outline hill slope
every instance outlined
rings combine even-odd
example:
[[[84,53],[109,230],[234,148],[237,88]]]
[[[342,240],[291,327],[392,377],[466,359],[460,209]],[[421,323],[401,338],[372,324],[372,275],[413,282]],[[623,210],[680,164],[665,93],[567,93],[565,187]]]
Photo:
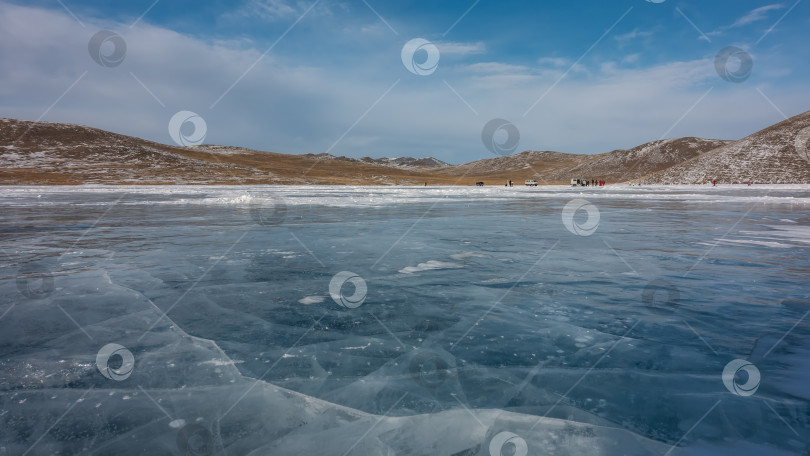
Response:
[[[626,181],[677,164],[728,143],[722,140],[707,140],[696,138],[681,138],[649,142],[628,150],[620,150],[594,155],[568,154],[546,151],[529,151],[506,157],[481,160],[437,171],[441,173],[460,175],[468,174],[496,180],[498,182],[509,180],[520,182],[527,179],[536,179],[540,183],[567,184],[572,178],[601,179],[611,183]]]
[[[397,159],[385,165],[364,163],[359,160],[322,155],[289,155],[223,146],[175,147],[78,125],[5,119],[0,119],[0,184],[9,185],[34,184],[75,184],[88,183],[121,184],[129,183],[146,184],[377,184],[399,183],[418,184],[431,176],[421,171],[446,164],[412,159]]]
[[[645,176],[638,181],[643,183],[654,184],[695,184],[708,183],[715,179],[722,183],[746,183],[750,179],[758,183],[810,183],[810,163],[799,156],[796,152],[794,142],[800,131],[810,126],[810,110],[767,128],[742,139],[714,149],[684,162]]]

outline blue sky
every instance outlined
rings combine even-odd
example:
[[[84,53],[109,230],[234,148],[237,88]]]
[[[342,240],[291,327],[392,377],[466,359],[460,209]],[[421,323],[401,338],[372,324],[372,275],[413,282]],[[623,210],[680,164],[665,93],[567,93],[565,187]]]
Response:
[[[13,2],[0,1],[0,116],[83,124],[171,144],[168,122],[177,111],[192,111],[206,120],[206,142],[288,153],[328,153],[350,156],[433,156],[455,164],[492,156],[481,141],[481,130],[491,118],[506,118],[520,130],[519,150],[553,150],[576,153],[601,153],[662,138],[689,136],[736,139],[810,108],[810,49],[810,2],[734,1],[510,1],[252,0],[228,1],[136,0],[124,2],[66,0]],[[439,66],[429,75],[409,73],[400,57],[404,43],[420,37],[434,44],[440,53]],[[122,64],[108,67],[93,62],[87,44],[99,30],[111,30],[127,43]],[[754,66],[742,83],[727,82],[716,72],[714,58],[726,46],[737,46],[749,55]],[[737,70],[738,60],[730,60],[729,72]]]

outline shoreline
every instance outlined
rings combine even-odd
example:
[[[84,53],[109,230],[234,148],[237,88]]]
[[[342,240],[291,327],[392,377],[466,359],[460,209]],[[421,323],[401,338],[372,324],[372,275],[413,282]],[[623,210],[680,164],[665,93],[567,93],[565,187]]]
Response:
[[[735,183],[723,184],[719,183],[714,187],[712,183],[698,184],[653,184],[633,185],[627,182],[608,184],[601,186],[573,186],[565,184],[541,184],[534,186],[516,184],[510,187],[496,184],[480,186],[474,184],[439,184],[425,185],[345,184],[340,183],[284,184],[218,183],[93,183],[71,184],[43,184],[39,183],[23,184],[5,184],[0,181],[0,189],[9,188],[32,188],[36,187],[49,188],[99,188],[140,187],[144,188],[158,187],[233,188],[263,187],[286,188],[327,188],[331,187],[344,188],[395,188],[412,189],[419,188],[423,189],[438,188],[518,188],[536,189],[549,188],[565,188],[585,190],[590,190],[624,188],[646,188],[713,187],[718,189],[725,188],[753,188],[780,187],[805,187],[810,189],[810,183],[754,183],[750,186],[746,183]]]

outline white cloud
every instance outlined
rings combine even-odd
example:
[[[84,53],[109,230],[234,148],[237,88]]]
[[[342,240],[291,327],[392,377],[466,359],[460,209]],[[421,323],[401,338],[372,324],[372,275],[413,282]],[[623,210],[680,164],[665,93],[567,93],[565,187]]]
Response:
[[[235,21],[239,21],[247,19],[258,19],[270,22],[282,20],[292,20],[304,14],[312,6],[311,2],[300,0],[244,0],[241,4],[222,16],[223,19]],[[329,8],[329,4],[325,2],[321,2],[315,6],[308,14],[314,14],[326,15],[330,14]]]
[[[749,12],[745,15],[739,18],[732,24],[718,28],[705,34],[706,36],[711,37],[720,36],[732,29],[739,28],[764,20],[768,18],[768,12],[775,10],[783,9],[785,5],[779,4],[772,4],[757,8]],[[700,39],[706,40],[702,35]]]
[[[645,38],[653,36],[653,32],[649,31],[641,31],[637,28],[630,32],[614,36],[614,39],[621,45],[625,44],[630,41],[640,38]]]
[[[248,0],[239,8],[233,14],[237,16],[248,16],[259,17],[266,20],[275,20],[294,16],[301,13],[294,3],[287,0]]]
[[[497,62],[481,62],[463,66],[464,69],[472,73],[495,74],[527,74],[531,72],[531,68],[524,66],[514,65]]]
[[[359,29],[362,34],[370,34],[379,35],[383,33],[391,33],[384,25],[377,23],[366,25],[360,27]],[[354,29],[351,28],[345,28],[344,31],[350,32]]]
[[[625,64],[635,64],[639,62],[641,54],[637,53],[633,53],[635,54],[629,54],[623,57],[622,59],[622,63]]]
[[[250,3],[250,9],[264,17],[276,18],[277,17],[288,17],[296,14],[300,14],[299,10],[289,2],[282,0],[252,0]]]
[[[546,66],[551,66],[559,68],[568,66],[571,62],[571,60],[565,58],[553,57],[544,57],[537,60],[538,65],[545,67]]]
[[[769,11],[782,9],[785,6],[781,4],[772,4],[757,8],[753,10],[733,23],[729,28],[741,27],[752,23],[767,19]]]
[[[433,43],[438,47],[442,55],[468,55],[485,53],[486,49],[485,44],[481,42],[469,43],[447,42],[437,42]]]

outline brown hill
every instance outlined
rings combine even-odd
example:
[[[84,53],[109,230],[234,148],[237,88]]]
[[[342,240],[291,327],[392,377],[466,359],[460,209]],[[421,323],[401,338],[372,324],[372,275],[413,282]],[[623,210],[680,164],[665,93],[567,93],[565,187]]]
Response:
[[[0,118],[0,185],[59,184],[99,183],[104,184],[343,184],[366,185],[469,185],[482,180],[488,185],[502,185],[509,180],[519,184],[528,179],[535,179],[542,184],[568,184],[571,178],[602,179],[609,183],[636,181],[647,183],[702,183],[716,178],[725,182],[746,182],[750,177],[757,182],[808,182],[809,163],[796,155],[793,143],[798,131],[810,126],[810,111],[738,141],[684,138],[653,141],[633,148],[594,155],[570,154],[548,151],[528,151],[509,156],[485,159],[459,165],[451,165],[432,158],[367,158],[355,159],[324,154],[289,155],[227,146],[176,147],[77,125]]]
[[[623,182],[655,171],[662,170],[730,142],[721,140],[707,140],[696,138],[681,138],[649,142],[628,150],[616,150],[606,153],[593,155],[568,154],[546,151],[529,151],[510,156],[481,160],[449,168],[438,170],[437,173],[476,176],[484,180],[493,180],[499,183],[510,179],[517,183],[528,179],[536,179],[539,183],[562,184],[570,183],[571,178],[590,179],[601,179],[610,183]]]
[[[423,182],[440,183],[416,166],[401,168],[371,164],[341,157],[306,155],[290,155],[219,146],[174,147],[89,127],[66,124],[5,119],[0,119],[0,184],[6,185],[99,183],[104,184],[391,184],[395,183],[414,184]]]
[[[758,183],[810,183],[810,162],[800,156],[795,147],[796,139],[801,131],[810,127],[810,110],[769,127],[742,139],[712,150],[686,161],[643,177],[639,182],[653,184],[695,184],[708,183],[715,179],[722,183],[745,183],[751,180]]]

